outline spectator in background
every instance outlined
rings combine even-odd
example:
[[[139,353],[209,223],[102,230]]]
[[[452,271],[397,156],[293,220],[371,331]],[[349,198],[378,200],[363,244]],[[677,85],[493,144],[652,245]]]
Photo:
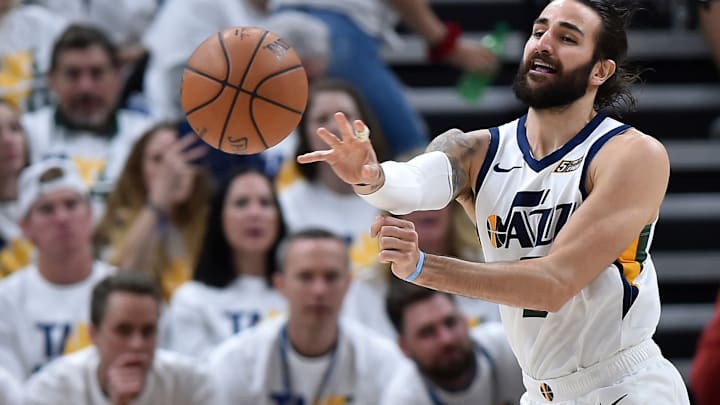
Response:
[[[212,201],[202,249],[194,272],[193,279],[178,289],[172,300],[169,319],[172,339],[171,348],[179,352],[195,356],[203,356],[227,338],[253,326],[260,321],[285,311],[286,305],[284,298],[272,288],[271,280],[276,271],[275,255],[277,247],[285,232],[285,227],[271,180],[257,169],[240,168],[223,182]]]
[[[213,390],[208,374],[190,359],[177,354],[156,349],[158,322],[162,300],[159,290],[153,280],[139,273],[121,273],[103,280],[93,289],[91,304],[91,332],[93,346],[76,353],[58,359],[30,379],[25,390],[25,404],[32,405],[64,403],[78,405],[121,404],[152,405],[156,404],[191,405],[213,405]]]
[[[342,181],[328,165],[321,164],[299,165],[293,160],[288,160],[277,178],[281,205],[288,227],[291,232],[309,228],[322,228],[330,230],[357,245],[376,243],[369,238],[369,227],[379,211],[354,194],[352,187]],[[299,140],[295,155],[303,154],[322,147],[322,140],[314,134],[319,127],[335,128],[334,112],[342,111],[354,119],[374,121],[371,111],[351,85],[345,82],[324,79],[316,81],[311,86],[306,110],[298,127]],[[388,157],[382,133],[373,131],[373,143],[379,156]],[[353,261],[372,263],[375,258],[353,258]]]
[[[522,372],[511,350],[501,324],[496,322],[490,323],[468,330],[467,322],[451,295],[428,289],[395,279],[386,300],[387,311],[398,333],[398,343],[403,352],[415,363],[415,367],[408,367],[395,374],[391,380],[381,403],[387,405],[403,404],[426,405],[440,404],[457,405],[471,404],[478,405],[518,404],[525,390],[522,381]]]
[[[43,8],[33,5],[21,5],[19,0],[0,0],[0,98],[7,100],[10,104],[21,111],[38,109],[50,102],[46,76],[50,63],[51,50],[54,42],[64,29],[67,23],[63,18],[53,15]]]
[[[213,374],[221,404],[363,404],[377,404],[384,386],[399,364],[403,362],[402,356],[393,344],[362,326],[339,320],[338,315],[350,281],[348,251],[344,240],[330,233],[319,230],[308,230],[291,235],[281,246],[278,255],[281,272],[275,276],[275,285],[288,300],[289,318],[264,323],[226,341],[210,357],[210,369]]]
[[[21,403],[22,393],[21,388],[22,386],[18,380],[0,365],[0,403],[4,404],[13,405]]]
[[[418,211],[397,217],[413,222],[418,236],[418,244],[424,252],[479,262],[483,260],[481,247],[473,226],[458,204],[453,203],[440,210]],[[395,279],[392,275],[389,265],[376,262],[373,266],[364,268],[357,272],[354,282],[350,289],[344,308],[344,315],[357,320],[369,327],[391,338],[396,338],[396,331],[387,314],[384,303],[391,281]],[[453,296],[454,302],[472,327],[487,322],[500,321],[499,308],[497,304],[477,299],[460,296]]]
[[[433,12],[426,0],[347,0],[342,2],[334,0],[264,0],[275,13],[292,11],[306,13],[326,24],[329,34],[329,63],[326,75],[332,78],[346,80],[354,85],[364,97],[378,116],[380,127],[387,136],[389,151],[394,156],[425,146],[430,139],[419,114],[412,107],[403,92],[402,84],[387,65],[380,53],[379,44],[384,40],[391,43],[399,41],[393,29],[399,18],[428,43],[430,59],[435,62],[447,62],[461,69],[471,71],[494,71],[496,62],[493,53],[482,45],[463,39],[457,24],[443,23]]]
[[[64,159],[51,158],[35,163],[24,170],[20,176],[19,212],[22,230],[36,248],[36,262],[0,281],[0,367],[5,367],[14,377],[23,380],[55,357],[90,344],[87,329],[90,292],[95,283],[114,271],[109,264],[94,260],[91,241],[92,227],[92,214],[86,186],[72,163]]]
[[[4,277],[20,268],[29,264],[32,246],[23,236],[19,225],[20,219],[18,201],[18,181],[21,170],[27,165],[29,153],[26,136],[20,125],[18,111],[9,103],[0,99],[0,278]]]
[[[74,161],[86,182],[98,191],[109,192],[123,167],[128,154],[134,142],[151,124],[149,118],[139,113],[117,108],[117,101],[121,84],[120,62],[116,47],[101,30],[89,26],[71,25],[62,34],[56,42],[52,51],[49,78],[50,87],[57,100],[57,106],[46,107],[22,117],[22,124],[29,136],[32,162],[37,161],[48,154],[68,156]]]
[[[152,127],[133,145],[125,166],[115,188],[108,198],[106,211],[96,229],[95,246],[112,263],[123,269],[139,270],[151,274],[160,281],[164,298],[168,301],[176,288],[189,279],[200,249],[212,184],[206,172],[192,162],[206,153],[206,146],[189,147],[197,140],[194,135],[179,136],[175,124],[163,123]]]
[[[715,315],[706,326],[698,342],[697,347],[690,374],[690,390],[697,405],[715,405],[720,403],[720,362],[720,294],[718,294]]]

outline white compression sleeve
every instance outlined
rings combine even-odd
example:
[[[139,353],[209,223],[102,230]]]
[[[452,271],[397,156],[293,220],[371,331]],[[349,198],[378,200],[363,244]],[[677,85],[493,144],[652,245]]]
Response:
[[[390,161],[381,164],[385,178],[384,185],[373,193],[360,196],[371,205],[398,215],[406,214],[418,210],[432,210],[444,208],[453,199],[452,168],[449,159],[445,153],[437,151],[422,154],[405,163]]]

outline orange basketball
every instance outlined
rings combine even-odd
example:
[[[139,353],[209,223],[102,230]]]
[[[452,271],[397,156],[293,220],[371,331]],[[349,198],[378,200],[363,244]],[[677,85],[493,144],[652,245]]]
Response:
[[[305,109],[308,95],[308,85],[305,71],[295,51],[279,36],[265,29],[254,27],[233,27],[212,35],[199,45],[190,57],[184,70],[181,86],[181,100],[182,108],[191,127],[209,145],[229,153],[240,154],[258,153],[277,144],[293,131],[298,124]]]

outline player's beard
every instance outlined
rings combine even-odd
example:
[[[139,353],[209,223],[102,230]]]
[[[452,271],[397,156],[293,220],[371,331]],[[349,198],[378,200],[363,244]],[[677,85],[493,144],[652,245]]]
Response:
[[[452,385],[458,378],[463,376],[475,367],[475,354],[472,347],[462,347],[462,356],[455,361],[442,363],[435,361],[431,364],[420,364],[418,361],[418,366],[423,374],[427,376],[430,380],[443,385],[443,383]]]
[[[565,106],[570,104],[585,95],[589,80],[589,75],[595,63],[592,59],[586,64],[578,67],[571,71],[565,72],[560,64],[552,63],[556,71],[551,79],[538,83],[533,86],[529,83],[528,74],[533,64],[532,59],[528,62],[523,62],[516,75],[512,87],[516,97],[534,109],[546,109]],[[549,58],[541,54],[534,54],[533,58],[549,63]]]

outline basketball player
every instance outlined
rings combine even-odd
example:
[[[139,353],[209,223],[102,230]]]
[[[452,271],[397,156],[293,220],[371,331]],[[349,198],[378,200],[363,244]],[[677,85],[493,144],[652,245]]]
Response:
[[[689,404],[687,391],[677,370],[664,358],[651,338],[659,321],[660,305],[655,271],[648,250],[669,178],[669,159],[660,142],[599,112],[607,108],[634,103],[629,90],[633,77],[621,66],[627,51],[626,25],[630,11],[617,1],[589,0],[557,0],[550,2],[534,22],[513,88],[517,96],[529,105],[527,115],[499,127],[465,133],[453,129],[436,138],[425,153],[407,163],[377,162],[362,122],[351,124],[338,113],[342,139],[322,128],[317,132],[332,148],[300,156],[299,162],[327,161],[338,175],[375,206],[396,213],[442,208],[455,198],[476,222],[487,263],[473,263],[421,253],[417,247],[417,236],[409,222],[390,217],[378,218],[371,229],[380,242],[380,260],[390,263],[395,276],[435,289],[471,296],[501,304],[501,314],[511,346],[522,368],[526,389],[521,404]]]

